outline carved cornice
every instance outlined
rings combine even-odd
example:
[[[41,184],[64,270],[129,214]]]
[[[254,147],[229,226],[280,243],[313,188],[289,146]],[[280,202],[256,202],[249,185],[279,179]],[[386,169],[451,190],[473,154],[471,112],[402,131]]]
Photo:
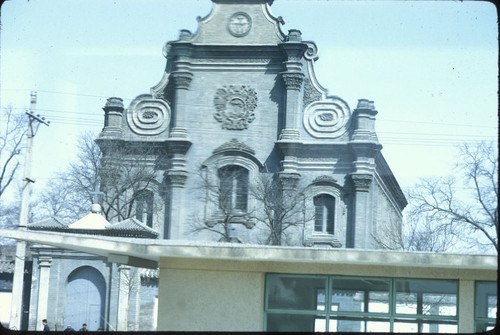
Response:
[[[180,89],[188,89],[192,80],[193,74],[190,72],[183,71],[181,72],[175,72],[171,73],[171,77],[173,81],[175,88]]]
[[[351,174],[350,176],[354,186],[355,190],[361,192],[368,192],[370,187],[370,185],[374,177],[370,174]]]
[[[281,73],[286,89],[295,90],[300,90],[302,85],[302,83],[304,80],[304,74],[300,72],[283,72]]]

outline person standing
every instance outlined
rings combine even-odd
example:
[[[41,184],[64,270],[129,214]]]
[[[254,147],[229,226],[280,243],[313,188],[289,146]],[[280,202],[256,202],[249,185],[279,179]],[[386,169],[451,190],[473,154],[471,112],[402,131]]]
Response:
[[[88,331],[87,326],[87,324],[85,323],[83,323],[82,328],[78,331]]]
[[[50,329],[47,323],[47,319],[43,319],[42,321],[43,327],[44,325],[43,330],[45,332],[49,332],[50,330]]]

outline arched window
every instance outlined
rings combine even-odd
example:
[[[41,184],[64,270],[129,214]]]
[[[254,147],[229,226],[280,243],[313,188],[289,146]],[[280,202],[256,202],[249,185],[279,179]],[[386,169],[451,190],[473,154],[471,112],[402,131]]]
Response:
[[[142,222],[151,228],[153,225],[153,215],[154,195],[152,191],[146,190],[142,190],[137,192],[135,197],[136,205],[136,219]]]
[[[334,233],[335,207],[335,199],[333,196],[326,194],[321,194],[316,196],[315,196],[313,200],[315,208],[315,222],[314,231],[316,232],[332,234]]]
[[[225,211],[232,211],[234,210],[243,212],[247,212],[248,196],[248,191],[249,171],[241,166],[235,165],[223,166],[218,170],[219,184],[219,207]]]

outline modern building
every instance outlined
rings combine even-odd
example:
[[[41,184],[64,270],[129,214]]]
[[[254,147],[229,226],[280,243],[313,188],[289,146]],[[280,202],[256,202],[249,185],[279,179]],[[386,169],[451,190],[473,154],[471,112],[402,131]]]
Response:
[[[313,41],[303,41],[299,30],[283,31],[283,20],[271,13],[272,0],[213,0],[212,12],[198,20],[197,32],[181,30],[178,40],[165,43],[164,52],[167,62],[159,83],[124,107],[121,98],[111,96],[104,107],[105,125],[97,141],[103,153],[102,206],[110,208],[106,195],[130,197],[130,217],[126,221],[104,222],[97,210],[90,214],[95,219],[66,226],[52,220],[30,225],[27,231],[1,231],[6,236],[31,242],[34,262],[30,317],[30,329],[38,328],[43,317],[63,327],[70,322],[82,322],[78,315],[95,320],[94,328],[139,330],[214,331],[319,331],[468,332],[490,328],[496,323],[496,256],[452,255],[381,250],[381,244],[397,247],[406,200],[384,157],[375,130],[375,102],[362,98],[353,110],[342,98],[329,94],[315,77],[314,64],[318,59],[318,48]],[[125,176],[144,173],[154,176],[119,195],[112,186],[121,185]],[[140,284],[134,295],[125,295],[123,290],[132,270],[130,266],[150,269],[137,271]],[[74,293],[81,289],[90,292],[86,301],[75,308],[82,296]]]

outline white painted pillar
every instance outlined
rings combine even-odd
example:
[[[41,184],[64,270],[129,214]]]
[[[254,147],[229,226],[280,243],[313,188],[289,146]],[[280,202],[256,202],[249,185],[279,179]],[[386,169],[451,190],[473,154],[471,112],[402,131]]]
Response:
[[[117,316],[117,331],[127,331],[128,313],[129,290],[130,290],[129,284],[131,279],[130,276],[130,267],[125,265],[120,265],[118,269],[119,271],[119,284]]]
[[[474,333],[474,318],[475,296],[474,292],[475,288],[474,281],[472,280],[459,280],[458,305],[458,333]]]
[[[50,271],[51,263],[53,258],[46,256],[41,256],[38,261],[39,263],[39,278],[38,297],[37,314],[36,331],[42,331],[43,327],[42,320],[47,318],[48,308],[49,293]]]

